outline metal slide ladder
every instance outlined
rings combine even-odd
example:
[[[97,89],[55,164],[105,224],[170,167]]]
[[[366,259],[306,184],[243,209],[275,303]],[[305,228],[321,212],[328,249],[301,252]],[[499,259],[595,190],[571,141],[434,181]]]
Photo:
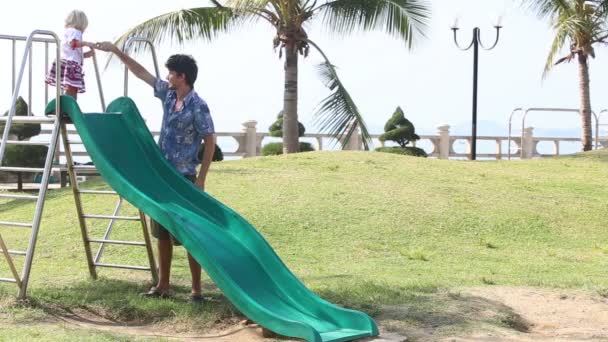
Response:
[[[15,116],[17,101],[26,63],[29,59],[29,105],[31,109],[32,67],[32,46],[34,42],[45,42],[46,64],[48,70],[48,44],[56,44],[56,60],[60,61],[60,41],[57,35],[51,31],[35,30],[27,37],[10,36],[0,35],[0,39],[13,40],[13,96],[8,116],[0,117],[0,122],[6,125],[0,141],[0,171],[11,172],[43,173],[37,195],[28,195],[0,193],[0,198],[8,198],[16,200],[29,200],[36,201],[35,211],[31,222],[16,222],[4,221],[0,216],[0,228],[31,229],[27,250],[9,250],[0,232],[0,252],[6,260],[12,277],[0,277],[0,282],[15,283],[19,289],[18,298],[25,299],[30,274],[47,191],[52,171],[64,171],[66,167],[53,165],[54,157],[59,158],[59,136],[61,132],[70,182],[73,191],[88,265],[91,276],[96,280],[97,274],[96,267],[108,267],[150,271],[154,282],[157,280],[157,272],[146,221],[144,214],[140,211],[138,216],[131,217],[117,216],[124,201],[120,197],[112,215],[97,215],[84,213],[80,194],[117,195],[112,191],[79,190],[77,176],[78,171],[90,172],[95,170],[94,166],[83,166],[74,164],[70,145],[78,142],[70,141],[66,124],[58,114],[45,117],[24,116]],[[43,168],[4,166],[3,161],[7,145],[40,145],[49,147]],[[101,258],[106,244],[111,244],[146,247],[150,267],[101,263]],[[12,124],[51,124],[50,141],[26,141],[8,140]],[[114,222],[118,220],[141,221],[144,238],[144,242],[111,240],[110,236]],[[86,224],[87,219],[97,220],[102,219],[110,220],[103,237],[98,239],[90,238]],[[15,46],[17,41],[26,41],[24,55],[18,75],[15,75]],[[96,57],[93,58],[103,111],[105,106]],[[13,256],[25,256],[23,270],[19,275]],[[94,259],[91,250],[91,243],[98,243],[99,247]],[[56,101],[55,113],[59,113],[60,100]],[[60,99],[60,88],[56,87],[56,98]],[[45,89],[45,103],[48,102],[48,89]],[[56,63],[56,73],[59,77],[59,63]],[[39,36],[49,36],[52,38],[36,38]]]

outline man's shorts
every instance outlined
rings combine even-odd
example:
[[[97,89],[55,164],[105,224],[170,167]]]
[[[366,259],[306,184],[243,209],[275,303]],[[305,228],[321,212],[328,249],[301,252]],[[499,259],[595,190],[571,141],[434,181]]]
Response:
[[[151,220],[151,235],[160,240],[167,240],[171,239],[174,246],[181,246],[181,243],[164,227],[159,223],[152,219]],[[186,178],[193,183],[196,181],[196,175],[185,175]]]

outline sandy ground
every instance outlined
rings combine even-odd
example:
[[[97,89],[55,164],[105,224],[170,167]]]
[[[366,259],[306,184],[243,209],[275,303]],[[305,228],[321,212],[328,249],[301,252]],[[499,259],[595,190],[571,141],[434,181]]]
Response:
[[[608,299],[596,293],[574,290],[562,290],[514,287],[489,286],[478,288],[468,288],[439,295],[444,297],[439,300],[440,306],[425,310],[402,306],[389,306],[382,308],[381,313],[377,318],[381,331],[381,337],[362,341],[387,342],[416,341],[608,341]],[[155,337],[171,340],[188,341],[232,342],[247,342],[294,341],[286,338],[264,337],[260,326],[244,321],[231,325],[222,330],[199,334],[185,334],[173,335],[161,328],[152,325],[142,326],[128,326],[120,325],[96,316],[76,314],[59,318],[65,325],[129,335]]]

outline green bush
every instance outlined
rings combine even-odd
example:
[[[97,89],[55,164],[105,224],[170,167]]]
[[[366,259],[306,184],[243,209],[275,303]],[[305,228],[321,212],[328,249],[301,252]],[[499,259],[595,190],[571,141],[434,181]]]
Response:
[[[214,162],[218,161],[222,161],[224,160],[224,156],[222,151],[220,147],[216,144],[215,149],[212,160]],[[202,161],[204,153],[205,146],[204,142],[200,147],[198,155],[198,159]]]
[[[19,124],[13,123],[10,130],[9,134],[16,135],[18,140],[24,140],[31,137],[38,135],[41,131],[41,124]],[[19,97],[16,102],[16,109],[15,116],[28,116],[28,106],[22,97]],[[0,124],[0,134],[2,134],[6,125]],[[9,110],[4,113],[4,116],[8,116]]]
[[[7,145],[2,163],[7,166],[20,167],[43,167],[45,162],[48,149],[48,146]],[[9,134],[17,136],[17,140],[25,140],[41,133],[41,124],[18,124],[12,123]],[[27,104],[21,96],[16,100],[16,107],[15,116],[28,116],[28,104]],[[22,190],[23,180],[22,173],[17,171],[18,181],[18,190]],[[4,134],[5,124],[0,124],[0,134]],[[8,116],[9,110],[4,113],[4,116]]]
[[[382,142],[389,141],[393,141],[399,144],[403,149],[412,141],[420,140],[420,137],[415,132],[415,127],[409,120],[405,118],[403,110],[398,106],[391,118],[389,119],[384,128],[385,132],[379,139]]]
[[[5,151],[5,155],[2,163],[6,166],[17,167],[23,167],[40,168],[44,166],[48,149],[47,146],[8,145]]]
[[[427,157],[427,154],[423,149],[415,147],[383,147],[375,149],[375,151],[380,152],[397,154],[410,156],[421,157]]]
[[[270,126],[269,127],[269,132],[272,137],[283,137],[283,111],[281,111],[278,115],[276,121]],[[305,133],[305,128],[303,124],[299,122],[298,123],[299,135],[297,136],[302,137]]]
[[[277,143],[269,143],[265,145],[262,149],[262,155],[264,156],[281,155],[283,152],[283,144],[279,142],[275,142]],[[299,145],[299,152],[308,152],[313,151],[315,150],[313,146],[309,143],[304,142],[300,142]]]

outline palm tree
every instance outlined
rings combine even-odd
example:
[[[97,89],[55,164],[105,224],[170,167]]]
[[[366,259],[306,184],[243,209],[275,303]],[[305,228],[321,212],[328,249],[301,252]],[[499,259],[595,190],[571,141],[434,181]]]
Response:
[[[552,27],[555,31],[555,36],[547,60],[543,75],[544,79],[553,66],[565,62],[569,62],[576,58],[578,63],[579,75],[580,107],[580,112],[582,123],[582,143],[583,151],[588,151],[592,149],[591,103],[590,98],[589,58],[595,58],[594,44],[605,43],[608,36],[608,0],[526,0],[541,18],[550,20]],[[567,42],[568,54],[554,61]]]
[[[339,140],[349,140],[352,134],[360,127],[365,146],[368,150],[371,139],[361,114],[354,102],[336,73],[336,69],[316,43],[309,39],[305,26],[316,18],[332,32],[344,35],[363,30],[380,29],[400,39],[410,48],[417,37],[424,35],[430,13],[429,7],[425,0],[231,0],[221,1],[211,0],[212,6],[179,10],[158,16],[131,28],[118,39],[117,44],[123,43],[131,36],[145,37],[157,44],[166,39],[175,40],[180,43],[189,40],[202,38],[209,41],[220,33],[261,21],[269,23],[277,31],[273,43],[281,58],[285,54],[284,121],[283,149],[285,153],[298,152],[298,64],[300,55],[306,57],[311,46],[317,50],[325,60],[318,68],[321,78],[333,93],[323,100],[315,114],[315,119],[322,131],[326,131]],[[134,46],[134,51],[147,48],[144,46]]]

